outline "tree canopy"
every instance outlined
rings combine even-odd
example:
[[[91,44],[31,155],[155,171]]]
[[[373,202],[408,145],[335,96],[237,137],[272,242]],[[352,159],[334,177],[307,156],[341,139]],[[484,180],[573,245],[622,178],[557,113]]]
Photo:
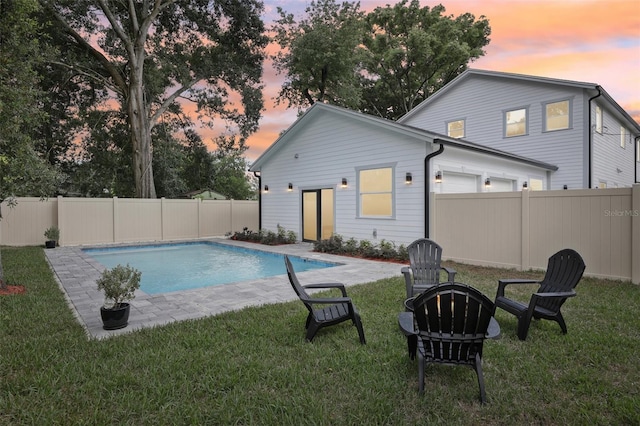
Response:
[[[466,13],[456,17],[445,15],[445,6],[421,7],[418,0],[403,0],[394,6],[379,7],[366,15],[359,11],[359,3],[344,2],[340,6],[333,0],[320,0],[310,4],[306,11],[308,17],[297,20],[280,9],[281,18],[274,27],[275,40],[284,51],[274,56],[277,69],[288,77],[280,93],[280,99],[286,99],[291,106],[308,107],[318,100],[348,107],[389,119],[399,118],[465,70],[470,62],[484,55],[484,48],[489,42],[490,28],[488,20],[482,15],[477,21],[474,15]],[[340,48],[334,47],[334,42],[340,42]]]
[[[0,5],[0,84],[0,204],[7,199],[10,207],[15,204],[15,196],[36,196],[45,197],[53,194],[59,182],[60,174],[38,152],[36,148],[38,143],[37,134],[34,129],[48,117],[40,107],[43,95],[38,89],[39,77],[36,69],[50,53],[39,42],[39,26],[32,16],[38,9],[37,0],[1,0]],[[2,261],[0,256],[0,287],[4,286]],[[0,221],[3,214],[0,210]]]
[[[311,2],[306,9],[307,17],[296,21],[295,17],[278,7],[280,18],[272,28],[275,32],[274,39],[282,49],[272,57],[277,71],[286,75],[286,80],[278,97],[279,102],[287,101],[289,106],[304,107],[317,102],[327,102],[346,107],[357,108],[361,102],[361,91],[358,82],[359,61],[358,55],[362,37],[364,13],[359,10],[359,3],[343,2],[340,6],[333,0],[319,0]]]
[[[118,118],[113,123],[126,124],[126,130],[122,135],[126,140],[117,142],[118,149],[130,153],[136,197],[156,198],[153,163],[155,157],[152,140],[163,132],[153,132],[158,123],[176,119],[185,123],[191,122],[184,105],[195,110],[203,124],[213,126],[214,120],[219,119],[244,138],[256,130],[263,105],[261,86],[263,51],[267,41],[260,15],[263,9],[262,3],[256,0],[229,0],[221,1],[199,0],[114,1],[102,0],[38,0],[46,9],[52,31],[65,37],[52,37],[53,42],[59,43],[62,53],[53,64],[65,72],[73,74],[74,80],[82,80],[84,87],[95,87],[98,94],[107,95],[103,102],[94,104],[92,111],[97,115],[113,116],[113,110],[119,112],[123,121]],[[105,131],[112,131],[111,122],[102,117]]]

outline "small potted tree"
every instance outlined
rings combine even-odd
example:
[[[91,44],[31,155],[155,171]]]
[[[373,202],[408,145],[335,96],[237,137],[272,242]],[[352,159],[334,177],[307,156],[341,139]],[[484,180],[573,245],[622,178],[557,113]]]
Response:
[[[60,237],[60,232],[59,228],[55,226],[52,226],[45,230],[44,235],[46,239],[45,243],[45,247],[48,248],[54,248],[56,247]]]
[[[103,328],[107,330],[113,330],[127,327],[130,310],[130,304],[125,302],[131,300],[135,297],[135,292],[140,286],[141,272],[128,265],[124,266],[119,264],[113,268],[104,270],[101,276],[97,281],[97,289],[103,291],[105,298],[105,302],[100,310],[103,323]]]

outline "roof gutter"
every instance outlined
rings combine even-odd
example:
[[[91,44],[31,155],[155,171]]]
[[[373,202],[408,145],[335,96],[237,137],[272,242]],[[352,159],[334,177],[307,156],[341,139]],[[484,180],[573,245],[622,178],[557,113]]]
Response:
[[[440,154],[444,151],[444,146],[442,140],[435,138],[432,143],[439,143],[440,146],[438,150],[429,154],[425,156],[424,163],[425,176],[424,195],[425,199],[424,200],[425,209],[424,217],[425,223],[424,221],[425,238],[429,238],[430,234],[430,188],[431,176],[430,167],[429,167],[431,158],[432,158]]]
[[[589,144],[588,149],[588,188],[591,189],[592,187],[592,172],[593,166],[592,162],[593,152],[593,140],[592,117],[592,101],[598,97],[602,96],[602,92],[601,87],[597,84],[596,89],[598,90],[598,94],[592,97],[588,101],[588,128],[589,136],[588,140]]]

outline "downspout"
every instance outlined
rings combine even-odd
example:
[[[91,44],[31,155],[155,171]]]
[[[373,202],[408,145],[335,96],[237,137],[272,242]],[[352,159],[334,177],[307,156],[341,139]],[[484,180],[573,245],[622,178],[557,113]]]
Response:
[[[640,145],[638,142],[640,141],[640,135],[634,138],[634,183],[640,183],[638,180],[638,163],[637,161],[639,153],[638,152]]]
[[[258,221],[258,230],[255,231],[260,231],[262,228],[262,201],[261,199],[262,195],[261,187],[262,189],[261,181],[261,177],[260,172],[256,171],[253,172],[254,176],[258,179],[258,214],[259,214]]]
[[[440,146],[438,150],[427,155],[424,160],[425,180],[424,200],[425,208],[424,220],[425,238],[429,238],[430,231],[429,221],[430,223],[430,188],[431,176],[429,164],[430,163],[430,159],[440,154],[444,151],[444,145],[437,141],[441,141],[438,139],[434,139],[433,143],[439,143]]]
[[[592,97],[588,101],[588,129],[589,135],[588,160],[588,188],[591,189],[592,187],[592,168],[593,146],[593,141],[592,116],[591,109],[592,101],[602,95],[601,88],[598,84],[595,88],[598,90],[598,94]]]

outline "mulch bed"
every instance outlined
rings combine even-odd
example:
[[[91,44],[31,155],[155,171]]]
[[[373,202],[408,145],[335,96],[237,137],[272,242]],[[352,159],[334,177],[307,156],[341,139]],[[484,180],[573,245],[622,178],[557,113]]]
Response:
[[[25,293],[26,289],[24,286],[20,285],[7,285],[3,287],[0,287],[0,296],[8,295],[21,294]]]

